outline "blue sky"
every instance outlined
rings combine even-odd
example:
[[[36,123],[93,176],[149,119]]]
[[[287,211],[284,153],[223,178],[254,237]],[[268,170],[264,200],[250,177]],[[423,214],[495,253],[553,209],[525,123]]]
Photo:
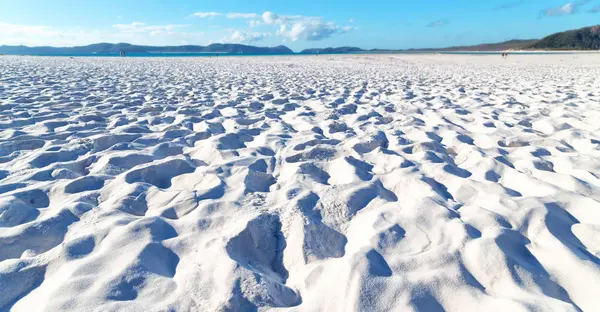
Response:
[[[33,46],[45,45],[60,46],[82,45],[100,42],[124,42],[153,45],[209,44],[217,42],[240,43],[265,46],[286,45],[295,50],[311,47],[344,46],[358,46],[364,48],[418,48],[473,44],[518,39],[539,38],[558,31],[600,24],[600,0],[420,0],[377,0],[314,0],[292,1],[240,0],[117,0],[0,0],[0,44],[12,45],[21,44]]]

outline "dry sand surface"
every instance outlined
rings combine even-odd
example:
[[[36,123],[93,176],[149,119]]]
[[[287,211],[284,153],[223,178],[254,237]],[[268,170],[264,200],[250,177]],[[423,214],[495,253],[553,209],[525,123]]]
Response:
[[[429,55],[389,55],[186,58],[92,58],[0,57],[0,310],[29,311],[457,311],[600,311],[600,54],[575,54],[571,55],[510,55],[506,61],[499,56]]]

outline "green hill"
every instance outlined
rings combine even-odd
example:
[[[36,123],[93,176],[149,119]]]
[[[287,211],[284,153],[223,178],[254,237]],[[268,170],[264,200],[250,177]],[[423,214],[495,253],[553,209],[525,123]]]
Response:
[[[513,40],[497,43],[489,43],[470,46],[458,46],[436,49],[420,49],[408,50],[411,51],[438,51],[443,52],[470,51],[479,52],[501,51],[508,50],[517,50],[525,48],[532,44],[536,43],[539,40],[531,39],[529,40]]]
[[[546,37],[527,47],[533,49],[552,50],[600,50],[600,25],[557,33]]]

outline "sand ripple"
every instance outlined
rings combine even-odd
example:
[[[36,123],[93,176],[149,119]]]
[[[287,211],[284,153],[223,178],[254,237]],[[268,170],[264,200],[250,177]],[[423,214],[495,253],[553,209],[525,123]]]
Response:
[[[205,311],[250,311],[271,309],[297,311],[444,311],[596,311],[600,305],[600,94],[600,62],[584,55],[514,56],[504,62],[497,56],[370,56],[171,58],[86,58],[0,57],[0,310]]]

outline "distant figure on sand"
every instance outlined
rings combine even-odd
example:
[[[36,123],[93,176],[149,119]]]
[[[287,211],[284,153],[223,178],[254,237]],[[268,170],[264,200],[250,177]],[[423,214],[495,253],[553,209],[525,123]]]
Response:
[[[504,52],[503,54],[502,52],[502,58],[505,59],[508,57],[508,52]]]
[[[122,51],[120,51],[120,55],[121,57],[125,57],[126,56],[126,52]]]

